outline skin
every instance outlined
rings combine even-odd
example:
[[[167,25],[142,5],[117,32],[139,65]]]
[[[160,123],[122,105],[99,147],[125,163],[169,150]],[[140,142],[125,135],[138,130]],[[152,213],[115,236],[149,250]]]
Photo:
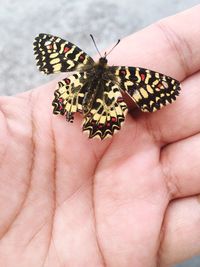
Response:
[[[200,17],[200,5],[189,10],[158,22],[147,28],[124,39],[109,56],[108,61],[110,65],[121,65],[140,66],[158,71],[171,76],[182,82],[182,91],[176,102],[153,114],[148,114],[134,111],[129,113],[121,131],[112,138],[104,140],[90,140],[81,131],[81,115],[76,115],[74,124],[66,123],[64,117],[52,115],[51,103],[57,80],[35,89],[16,96],[0,98],[0,255],[0,266],[4,267],[85,267],[133,267],[167,267],[200,253],[200,124],[199,120],[200,106],[200,37],[199,33]]]

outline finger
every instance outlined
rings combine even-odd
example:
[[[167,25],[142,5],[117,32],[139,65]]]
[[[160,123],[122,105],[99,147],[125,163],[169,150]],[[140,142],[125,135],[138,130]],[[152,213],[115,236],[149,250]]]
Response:
[[[163,239],[160,250],[160,262],[159,266],[171,266],[177,263],[181,262],[194,256],[200,254],[200,234],[199,230],[200,226],[200,197],[192,197],[174,201],[170,204],[166,214],[163,226]]]
[[[188,138],[170,145],[163,149],[161,156],[161,160],[166,179],[170,193],[172,198],[176,198],[181,197],[197,194],[200,192],[200,163],[199,165],[200,159],[200,133],[198,135]]]
[[[109,60],[116,65],[121,65],[140,66],[162,72],[171,76],[181,81],[191,74],[197,71],[200,67],[200,45],[199,47],[200,39],[199,31],[200,17],[199,15],[200,11],[200,5],[186,11],[162,20],[148,27],[143,30],[124,39],[117,48],[113,51],[109,57]]]

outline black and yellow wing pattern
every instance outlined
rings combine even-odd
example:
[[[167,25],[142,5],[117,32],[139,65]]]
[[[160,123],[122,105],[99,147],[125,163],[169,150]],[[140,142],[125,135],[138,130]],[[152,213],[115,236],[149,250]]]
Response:
[[[35,57],[36,57],[37,65],[40,71],[46,74],[50,74],[55,73],[73,71],[87,66],[91,67],[94,63],[94,60],[78,47],[70,42],[66,41],[59,37],[54,36],[49,34],[44,34],[40,33],[35,39],[34,44],[33,42]]]
[[[75,73],[69,77],[61,81],[59,81],[56,89],[54,93],[54,99],[52,103],[52,104],[54,108],[52,113],[57,114],[66,115],[66,120],[72,122],[73,122],[74,118],[74,113],[78,112],[82,113],[83,110],[82,103],[84,97],[84,93],[83,89],[85,84],[87,80],[87,76],[86,72],[81,72],[83,73]]]
[[[127,111],[127,106],[122,97],[119,87],[111,81],[101,81],[98,86],[100,87],[98,91],[103,93],[98,97],[96,97],[91,109],[87,115],[84,119],[83,127],[83,131],[89,132],[89,137],[91,138],[96,136],[103,140],[107,136],[111,136],[117,131],[121,129],[121,126],[125,119]]]
[[[127,67],[123,66],[121,67],[115,66],[117,67],[111,67],[112,72],[117,82],[122,90],[129,94],[138,107],[144,112],[152,112],[156,111],[160,109],[164,106],[171,103],[177,99],[175,98],[179,95],[180,87],[180,83],[176,80],[170,77],[163,74],[146,69],[137,67]]]

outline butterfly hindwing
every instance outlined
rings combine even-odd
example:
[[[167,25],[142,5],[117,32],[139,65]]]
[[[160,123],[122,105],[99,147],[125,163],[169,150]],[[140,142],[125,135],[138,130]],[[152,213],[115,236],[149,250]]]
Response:
[[[121,89],[123,90],[131,96],[138,107],[144,112],[153,112],[174,101],[179,94],[180,88],[180,83],[176,80],[168,76],[149,70],[143,68],[133,67],[126,67],[111,67],[110,68],[118,83]]]
[[[86,71],[81,73],[76,73],[63,80],[58,82],[58,84],[57,88],[54,93],[54,99],[52,103],[52,104],[54,108],[53,113],[56,114],[66,115],[67,122],[68,121],[73,122],[73,113],[78,112],[82,113],[82,103],[84,96],[84,86],[86,83],[88,79],[87,80],[87,75]]]
[[[72,71],[77,70],[83,68],[91,67],[94,63],[93,59],[83,51],[75,45],[58,37],[48,34],[44,34],[40,33],[35,39],[33,45],[38,67],[40,71],[46,74],[50,74],[54,73]]]
[[[110,81],[101,81],[98,86],[100,87],[96,90],[101,90],[103,93],[101,97],[97,97],[94,102],[92,108],[88,114],[84,118],[83,131],[89,132],[89,139],[95,136],[103,139],[108,136],[113,136],[114,132],[121,129],[121,125],[125,118],[127,110],[127,105],[123,100],[118,86]]]

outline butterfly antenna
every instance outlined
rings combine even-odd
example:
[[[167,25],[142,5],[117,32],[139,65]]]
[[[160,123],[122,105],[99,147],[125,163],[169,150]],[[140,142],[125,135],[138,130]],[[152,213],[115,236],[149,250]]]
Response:
[[[100,56],[101,58],[102,56],[97,46],[93,36],[91,33],[90,36],[94,44],[96,49]]]
[[[118,39],[117,43],[114,45],[108,53],[105,53],[105,56],[108,56],[116,46],[120,43],[120,39]]]

